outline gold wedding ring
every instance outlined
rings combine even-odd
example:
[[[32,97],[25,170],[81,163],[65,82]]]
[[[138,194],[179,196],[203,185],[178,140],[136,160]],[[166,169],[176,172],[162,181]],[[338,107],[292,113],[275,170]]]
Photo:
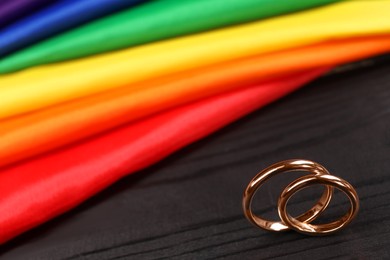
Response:
[[[263,229],[271,231],[284,231],[290,229],[309,235],[321,235],[330,234],[339,230],[349,224],[356,215],[359,209],[359,200],[355,189],[346,181],[332,175],[320,164],[306,160],[297,159],[295,160],[288,160],[277,163],[270,166],[260,172],[251,180],[244,193],[243,198],[243,208],[245,216],[252,224]],[[268,180],[273,176],[292,171],[302,171],[309,172],[309,174],[299,178],[288,185],[281,194],[278,201],[278,211],[281,221],[277,222],[268,220],[256,215],[252,211],[252,201],[257,190]],[[303,214],[295,218],[289,215],[286,209],[289,199],[300,190],[316,184],[321,184],[325,185],[325,189],[321,197],[313,207]],[[339,219],[331,223],[314,225],[310,223],[318,217],[327,207],[332,197],[333,192],[333,188],[337,188],[346,194],[349,199],[351,207],[347,213]]]

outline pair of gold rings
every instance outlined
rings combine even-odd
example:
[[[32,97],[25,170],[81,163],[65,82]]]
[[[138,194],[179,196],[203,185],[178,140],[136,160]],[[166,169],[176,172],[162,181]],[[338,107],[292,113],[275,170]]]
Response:
[[[333,233],[341,229],[350,223],[356,215],[359,209],[359,198],[354,188],[346,181],[338,177],[332,175],[321,165],[311,161],[298,159],[296,160],[288,160],[280,162],[270,166],[257,174],[251,181],[244,192],[243,199],[243,209],[246,217],[252,224],[263,229],[271,231],[283,231],[291,229],[309,235],[324,235]],[[257,190],[268,180],[272,177],[279,174],[293,171],[302,171],[309,172],[309,174],[299,178],[287,185],[279,197],[278,204],[278,211],[281,221],[277,222],[267,220],[256,215],[252,211],[252,201]],[[320,184],[325,185],[325,189],[322,195],[315,205],[306,212],[299,216],[294,218],[286,210],[287,204],[290,198],[299,191],[307,187],[316,184]],[[347,213],[339,219],[330,223],[314,225],[310,223],[320,216],[320,215],[326,208],[331,200],[334,188],[338,189],[345,193],[349,199],[351,207]]]

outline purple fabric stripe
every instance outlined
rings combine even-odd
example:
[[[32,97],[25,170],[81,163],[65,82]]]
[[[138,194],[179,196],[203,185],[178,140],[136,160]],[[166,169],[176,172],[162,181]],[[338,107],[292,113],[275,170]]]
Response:
[[[29,14],[30,14],[43,7],[56,2],[56,0],[4,0],[0,2],[0,29],[14,22],[18,19]]]

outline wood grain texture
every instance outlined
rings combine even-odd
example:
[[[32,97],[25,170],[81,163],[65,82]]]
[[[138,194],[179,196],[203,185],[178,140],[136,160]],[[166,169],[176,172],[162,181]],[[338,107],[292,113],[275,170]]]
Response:
[[[177,153],[158,164],[123,180],[76,209],[14,240],[1,248],[0,259],[223,259],[390,259],[390,62],[330,75],[316,81],[299,91],[235,123],[213,135]],[[324,165],[334,174],[347,180],[356,188],[361,200],[361,208],[356,220],[344,230],[334,235],[323,237],[310,237],[291,232],[276,234],[253,228],[242,215],[241,204],[242,192],[249,181],[257,172],[272,163],[289,158],[301,158],[314,160]],[[275,204],[281,188],[291,180],[291,176],[285,176],[274,180],[259,193],[255,200],[257,213],[275,217]],[[305,193],[290,204],[292,209],[301,211],[316,200],[318,191]],[[347,208],[347,201],[336,196],[335,201],[330,206],[331,213],[324,220],[343,213]]]

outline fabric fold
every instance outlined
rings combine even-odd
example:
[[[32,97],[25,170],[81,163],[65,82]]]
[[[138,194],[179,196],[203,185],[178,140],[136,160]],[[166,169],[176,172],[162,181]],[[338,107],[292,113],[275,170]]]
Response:
[[[74,99],[121,87],[145,80],[214,64],[295,47],[322,42],[326,40],[389,33],[390,29],[390,21],[387,17],[387,11],[390,7],[390,1],[348,1],[282,17],[220,30],[137,47],[131,49],[65,63],[34,68],[21,72],[0,77],[0,119],[24,113]],[[362,13],[365,13],[365,19],[362,19]],[[0,67],[4,70],[4,62]]]
[[[95,19],[134,5],[143,1],[141,0],[63,0],[57,2],[50,6],[9,26],[0,32],[0,57],[56,34]]]
[[[3,0],[0,4],[0,31],[4,27],[16,21],[22,17],[30,14],[48,5],[57,2],[54,0],[7,0],[9,1]]]
[[[268,83],[217,96],[184,106],[114,130],[110,132],[23,163],[6,168],[0,171],[0,236],[0,243],[4,243],[10,239],[78,205],[88,198],[124,176],[139,170],[160,160],[175,151],[219,129],[229,123],[289,93],[308,81],[325,72],[328,68],[320,68],[293,75],[288,78],[281,78]]]
[[[86,25],[48,40],[22,52],[16,55],[23,64],[23,57],[28,58],[32,52],[35,59],[35,64],[42,64],[65,60],[137,45],[159,40],[245,22],[309,8],[334,2],[339,0],[305,0],[301,1],[289,0],[227,0],[155,0],[148,3],[90,23]],[[131,0],[65,0],[49,8],[10,27],[5,31],[0,33],[0,56],[6,54],[43,39],[49,36],[107,13],[127,7],[139,1]]]
[[[261,55],[198,69],[132,85],[112,91],[80,99],[45,109],[32,113],[0,121],[0,167],[62,146],[152,114],[167,109],[203,98],[236,89],[245,84],[254,84],[292,73],[324,66],[332,66],[361,59],[390,50],[390,36],[379,36],[377,37],[355,38],[343,40],[337,40],[265,55]]]

